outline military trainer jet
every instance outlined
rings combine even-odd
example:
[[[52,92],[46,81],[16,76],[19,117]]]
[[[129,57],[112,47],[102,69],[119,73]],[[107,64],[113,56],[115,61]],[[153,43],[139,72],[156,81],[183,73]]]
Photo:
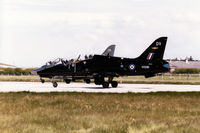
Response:
[[[102,55],[95,55],[85,56],[85,60],[80,60],[80,55],[76,60],[70,59],[72,60],[57,59],[56,61],[50,62],[40,68],[34,70],[30,73],[39,75],[43,84],[45,82],[43,78],[48,78],[52,79],[53,86],[56,87],[59,85],[53,79],[63,79],[68,85],[72,81],[79,79],[83,79],[86,83],[90,83],[91,79],[94,79],[94,83],[97,85],[102,85],[104,89],[109,87],[109,83],[113,87],[117,87],[119,82],[112,80],[116,77],[123,76],[128,76],[143,75],[147,78],[154,76],[159,73],[168,72],[170,69],[169,63],[164,60],[163,59],[164,52],[166,47],[167,37],[160,37],[151,44],[139,57],[135,58],[130,58],[114,57],[115,45],[109,46]]]

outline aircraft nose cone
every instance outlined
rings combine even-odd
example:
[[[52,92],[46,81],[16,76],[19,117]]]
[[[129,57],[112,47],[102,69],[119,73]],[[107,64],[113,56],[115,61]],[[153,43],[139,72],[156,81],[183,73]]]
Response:
[[[42,67],[32,70],[31,73],[33,75],[40,75],[40,71],[41,72],[46,69],[46,66],[42,66]]]
[[[34,71],[31,71],[31,75],[37,75],[37,71],[36,70],[32,70]]]

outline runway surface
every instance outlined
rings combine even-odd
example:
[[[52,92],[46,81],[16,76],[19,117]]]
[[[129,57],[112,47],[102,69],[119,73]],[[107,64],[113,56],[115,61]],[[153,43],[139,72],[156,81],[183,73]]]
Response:
[[[45,83],[43,84],[39,82],[0,82],[0,92],[17,92],[21,91],[40,92],[90,92],[113,93],[121,93],[134,92],[139,93],[137,92],[144,93],[150,92],[167,91],[186,92],[196,91],[200,91],[200,85],[164,85],[146,84],[119,84],[118,88],[102,88],[102,86],[97,86],[94,84],[76,83],[68,84],[62,83],[58,83],[58,87],[56,88],[55,89],[49,81],[49,83]]]

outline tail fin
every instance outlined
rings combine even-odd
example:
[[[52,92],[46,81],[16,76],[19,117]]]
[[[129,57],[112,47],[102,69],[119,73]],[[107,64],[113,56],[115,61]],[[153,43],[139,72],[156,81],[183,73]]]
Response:
[[[167,41],[167,37],[161,37],[159,38],[152,43],[138,58],[143,60],[147,60],[151,61],[156,60],[162,60],[163,58],[164,53]]]
[[[107,56],[114,56],[115,49],[115,45],[110,45],[103,53],[102,55]]]

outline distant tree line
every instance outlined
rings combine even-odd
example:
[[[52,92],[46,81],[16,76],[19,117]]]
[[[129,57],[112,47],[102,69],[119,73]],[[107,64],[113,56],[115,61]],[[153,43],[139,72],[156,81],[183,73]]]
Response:
[[[200,61],[198,60],[194,60],[192,56],[188,57],[184,58],[186,59],[180,59],[176,58],[172,59],[167,59],[167,61]]]
[[[19,68],[0,68],[0,75],[30,75],[30,72],[35,68],[29,68],[25,69]]]

